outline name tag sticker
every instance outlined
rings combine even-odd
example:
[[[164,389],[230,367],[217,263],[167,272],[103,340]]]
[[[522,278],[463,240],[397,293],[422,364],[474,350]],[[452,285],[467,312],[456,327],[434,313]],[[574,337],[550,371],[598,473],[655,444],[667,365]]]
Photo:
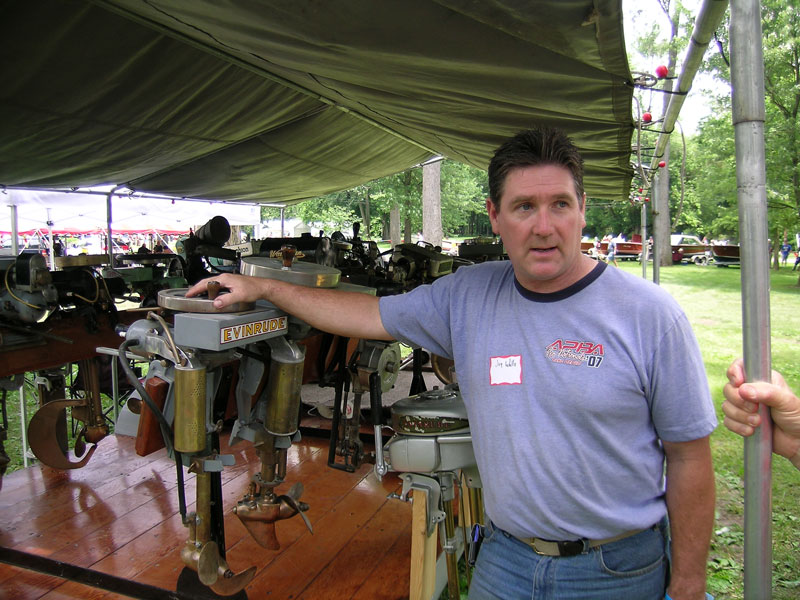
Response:
[[[522,373],[521,356],[517,355],[511,356],[490,357],[490,385],[513,385],[522,383]]]

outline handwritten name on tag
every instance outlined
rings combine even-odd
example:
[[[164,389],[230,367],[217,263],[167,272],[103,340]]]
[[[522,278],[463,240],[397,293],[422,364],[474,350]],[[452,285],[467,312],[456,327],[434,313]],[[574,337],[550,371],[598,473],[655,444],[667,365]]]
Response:
[[[513,385],[522,383],[522,365],[521,356],[517,355],[490,357],[490,385]]]

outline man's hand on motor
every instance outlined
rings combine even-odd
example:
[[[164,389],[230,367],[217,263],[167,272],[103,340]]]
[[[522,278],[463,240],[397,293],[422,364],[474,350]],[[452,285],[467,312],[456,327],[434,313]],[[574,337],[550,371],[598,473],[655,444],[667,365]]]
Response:
[[[193,297],[205,293],[209,282],[218,281],[222,289],[227,289],[230,293],[220,294],[213,302],[215,308],[223,308],[231,304],[239,302],[253,302],[263,297],[263,279],[225,273],[203,280],[188,288],[185,297]]]

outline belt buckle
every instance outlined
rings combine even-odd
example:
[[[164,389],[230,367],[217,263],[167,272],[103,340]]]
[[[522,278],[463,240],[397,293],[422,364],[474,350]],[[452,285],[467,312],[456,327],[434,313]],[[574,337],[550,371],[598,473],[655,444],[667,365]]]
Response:
[[[551,554],[540,550],[537,546],[537,538],[531,538],[529,543],[528,545],[533,549],[535,553],[541,556],[547,556]]]
[[[585,540],[577,540],[573,541],[562,541],[556,542],[559,550],[559,556],[563,557],[576,556],[586,551],[588,545]]]
[[[536,538],[532,538],[528,544],[538,555],[547,556],[569,557],[578,555],[588,551],[588,542],[585,540],[563,541],[556,541],[544,540]],[[543,543],[550,547],[549,549],[541,548],[537,547],[537,542]]]

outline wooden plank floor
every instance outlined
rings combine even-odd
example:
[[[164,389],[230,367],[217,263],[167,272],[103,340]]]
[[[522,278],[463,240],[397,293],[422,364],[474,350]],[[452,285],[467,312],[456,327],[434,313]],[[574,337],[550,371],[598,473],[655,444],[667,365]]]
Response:
[[[352,474],[327,467],[328,439],[307,436],[289,450],[286,481],[277,489],[284,494],[294,482],[302,480],[305,490],[301,499],[310,505],[307,514],[315,530],[312,536],[298,516],[278,523],[276,529],[282,548],[274,552],[258,546],[232,511],[260,466],[251,445],[244,443],[221,452],[235,455],[236,465],[225,469],[222,476],[228,566],[236,573],[255,564],[258,573],[245,590],[247,598],[305,599],[392,599],[409,598],[411,505],[386,496],[400,490],[400,480],[391,473],[380,482],[367,464]],[[174,592],[183,567],[179,552],[188,535],[179,515],[175,467],[163,449],[144,458],[135,455],[133,437],[111,436],[103,440],[86,467],[68,472],[38,465],[6,475],[0,495],[0,547],[26,552]],[[12,600],[109,599],[129,597],[0,562],[0,598]],[[194,508],[194,476],[186,478],[187,510]]]

